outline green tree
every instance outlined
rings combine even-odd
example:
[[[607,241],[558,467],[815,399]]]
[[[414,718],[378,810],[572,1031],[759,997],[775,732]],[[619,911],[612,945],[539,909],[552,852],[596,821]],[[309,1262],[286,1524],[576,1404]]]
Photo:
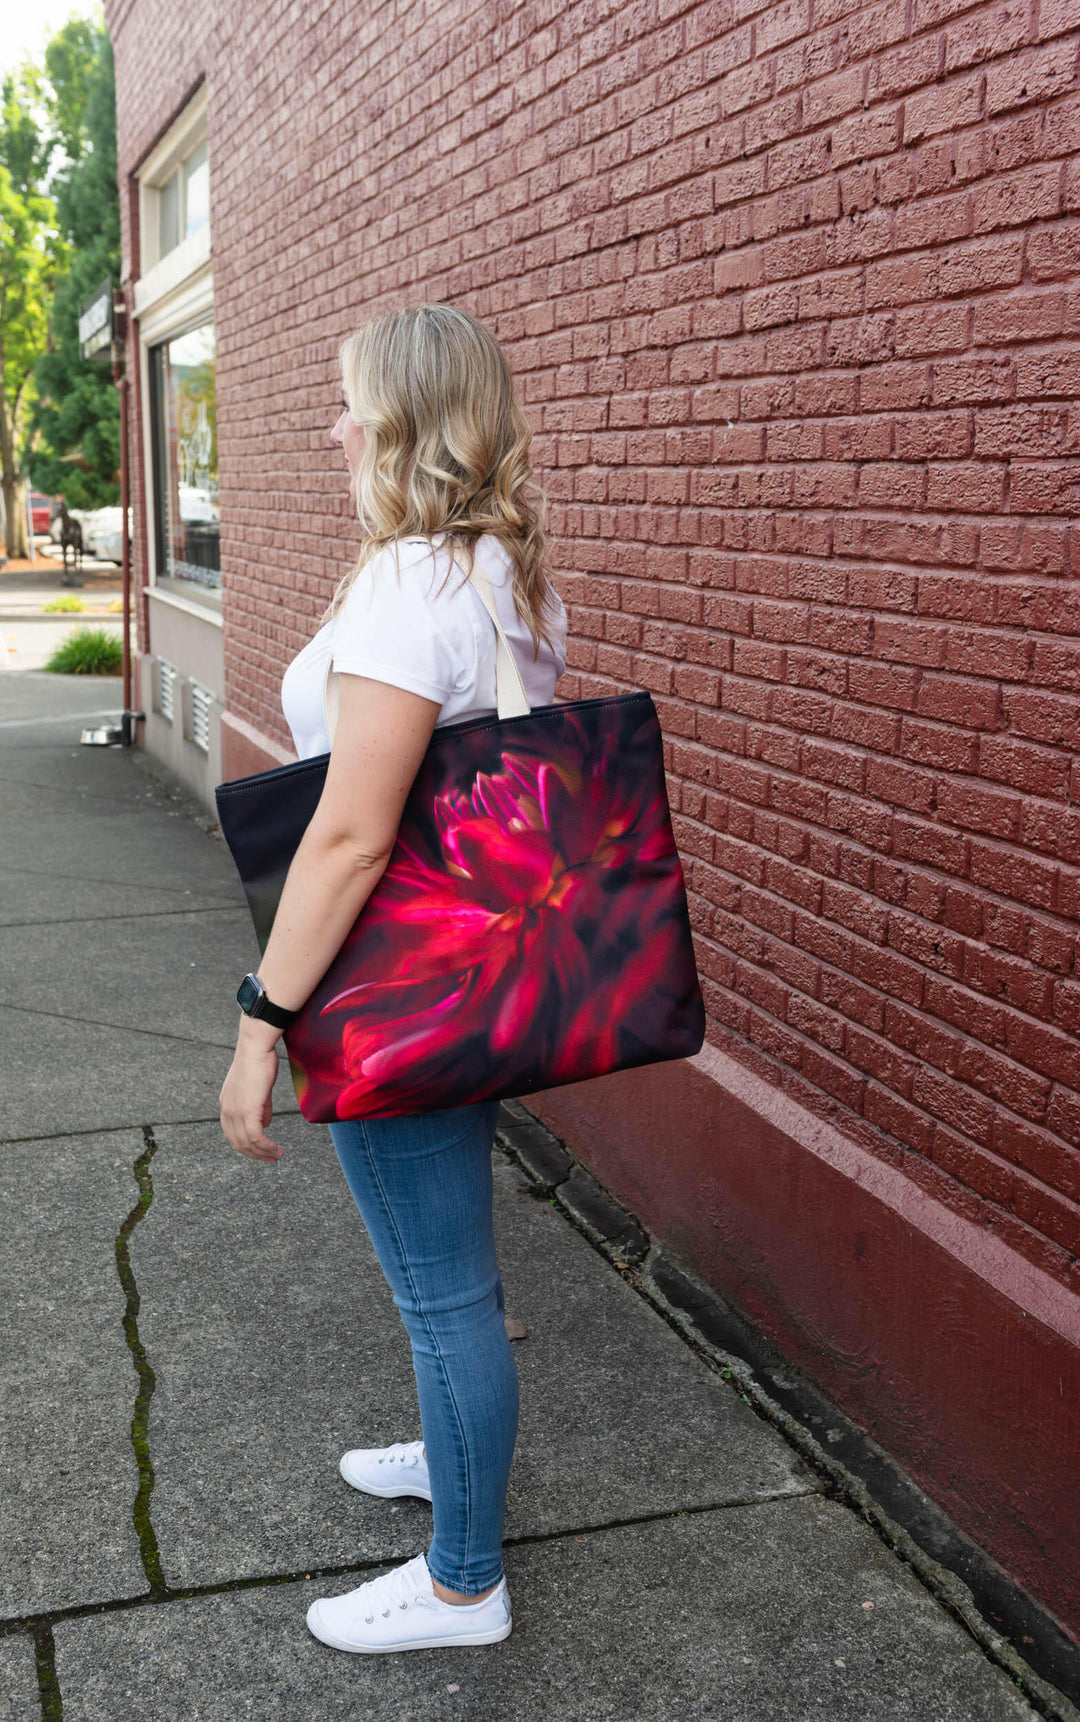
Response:
[[[119,405],[110,365],[104,358],[85,361],[79,355],[78,308],[106,279],[116,284],[120,275],[120,232],[117,172],[113,52],[102,18],[72,18],[47,44],[45,51],[46,95],[51,144],[58,159],[49,180],[67,260],[52,302],[48,340],[35,368],[35,399],[28,426],[29,465],[36,488],[64,496],[72,509],[90,509],[119,502]]]
[[[26,517],[25,439],[37,362],[47,345],[49,311],[57,277],[65,261],[65,245],[58,231],[56,207],[45,186],[51,150],[44,113],[45,83],[39,70],[29,62],[0,80],[0,472],[7,551],[12,557],[30,554]]]

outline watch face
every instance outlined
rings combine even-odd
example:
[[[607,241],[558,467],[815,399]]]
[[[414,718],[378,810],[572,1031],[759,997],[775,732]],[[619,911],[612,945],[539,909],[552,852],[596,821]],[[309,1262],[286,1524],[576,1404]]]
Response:
[[[237,992],[237,1000],[243,1010],[249,1014],[263,995],[263,990],[260,984],[251,973],[244,977]]]

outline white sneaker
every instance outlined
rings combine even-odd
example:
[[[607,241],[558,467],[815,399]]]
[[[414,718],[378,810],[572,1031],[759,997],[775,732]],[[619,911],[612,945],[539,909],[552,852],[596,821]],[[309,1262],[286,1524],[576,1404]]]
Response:
[[[512,1619],[505,1575],[492,1592],[475,1604],[450,1604],[435,1595],[424,1554],[339,1597],[314,1600],[305,1617],[310,1632],[324,1643],[344,1651],[369,1654],[452,1645],[485,1645],[505,1639],[511,1631]]]
[[[423,1455],[424,1441],[396,1443],[381,1449],[357,1449],[346,1452],[341,1458],[339,1468],[344,1479],[358,1490],[380,1497],[416,1496],[431,1503],[432,1499],[427,1461]]]

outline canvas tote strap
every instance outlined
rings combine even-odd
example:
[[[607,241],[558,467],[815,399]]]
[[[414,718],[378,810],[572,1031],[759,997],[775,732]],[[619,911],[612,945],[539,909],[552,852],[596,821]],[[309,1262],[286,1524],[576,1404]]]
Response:
[[[497,714],[500,719],[528,715],[531,709],[523,679],[507,639],[496,606],[490,581],[475,565],[469,578],[495,627],[497,638],[496,667],[496,686]]]
[[[528,715],[531,709],[524,683],[498,614],[490,582],[480,569],[474,566],[469,579],[495,627],[497,639],[496,663],[495,667],[497,711],[499,719]],[[329,738],[332,746],[338,711],[339,679],[338,672],[332,669],[332,646],[327,655],[322,694],[324,717]]]

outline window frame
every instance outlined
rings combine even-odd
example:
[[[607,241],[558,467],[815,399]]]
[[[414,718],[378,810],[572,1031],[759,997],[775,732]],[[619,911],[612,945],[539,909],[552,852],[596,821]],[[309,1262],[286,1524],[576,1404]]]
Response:
[[[206,143],[208,176],[213,174],[207,122],[207,95],[204,83],[136,170],[139,192],[140,284],[145,299],[155,298],[167,283],[189,273],[209,250],[210,219],[192,234],[184,236],[186,192],[182,166],[200,145]],[[163,190],[178,170],[181,174],[179,190],[179,243],[165,253],[160,250],[161,204]]]
[[[133,285],[134,314],[137,321],[140,398],[143,404],[142,455],[149,569],[145,593],[222,626],[222,590],[165,575],[160,550],[162,529],[155,487],[159,430],[152,350],[214,318],[210,220],[163,256],[158,255],[160,187],[207,136],[207,98],[203,83],[138,169],[141,274]],[[207,160],[212,174],[211,151],[207,145]]]
[[[153,488],[154,509],[153,514],[152,559],[157,589],[187,597],[194,602],[220,603],[221,583],[220,574],[217,582],[195,580],[188,577],[163,573],[169,555],[163,511],[157,507],[157,488]],[[163,411],[160,382],[161,367],[155,360],[161,349],[184,334],[213,322],[212,310],[209,316],[202,315],[184,328],[175,329],[162,341],[155,342],[147,346],[148,374],[147,412],[149,421],[150,467],[152,476],[163,472],[166,453],[162,443]],[[215,330],[215,369],[216,365],[216,334]]]

